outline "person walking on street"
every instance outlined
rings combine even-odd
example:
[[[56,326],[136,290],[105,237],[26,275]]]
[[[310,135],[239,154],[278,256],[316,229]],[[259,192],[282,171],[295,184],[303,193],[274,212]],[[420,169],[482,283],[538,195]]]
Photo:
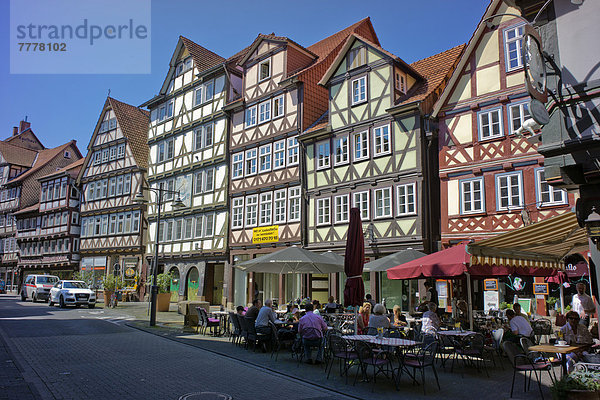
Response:
[[[572,310],[578,313],[581,319],[581,323],[587,327],[589,327],[590,319],[595,311],[595,307],[593,299],[585,293],[586,286],[583,282],[579,282],[576,286],[577,293],[573,296],[572,301]]]

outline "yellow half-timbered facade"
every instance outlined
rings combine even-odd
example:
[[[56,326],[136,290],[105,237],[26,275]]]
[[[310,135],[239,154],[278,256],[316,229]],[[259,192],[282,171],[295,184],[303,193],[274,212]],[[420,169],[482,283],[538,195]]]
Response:
[[[168,74],[158,95],[144,104],[150,111],[150,122],[147,141],[150,150],[148,181],[153,189],[165,189],[162,200],[163,205],[159,227],[159,269],[173,276],[171,291],[173,301],[184,299],[194,300],[202,298],[212,304],[226,304],[228,295],[226,278],[231,276],[227,255],[228,215],[228,165],[227,161],[228,121],[223,109],[228,99],[241,90],[241,74],[232,60],[228,60],[181,36],[171,60]],[[157,205],[157,192],[149,194],[149,239],[146,251],[149,258],[153,259],[156,241]],[[177,196],[176,191],[186,207],[178,209],[171,207]]]
[[[430,252],[440,237],[436,227],[435,197],[437,193],[435,164],[437,149],[426,115],[462,49],[461,46],[410,65],[364,37],[354,34],[348,38],[341,51],[319,83],[329,89],[329,110],[318,122],[301,134],[300,139],[306,149],[306,184],[308,201],[307,220],[307,248],[317,251],[331,250],[343,254],[345,249],[350,210],[354,207],[360,209],[365,239],[366,258],[374,259],[408,248]],[[378,291],[376,279],[371,279],[371,292],[375,295]],[[339,288],[333,285],[332,292],[338,293]]]
[[[117,273],[123,276],[128,287],[133,288],[142,271],[146,225],[144,215],[146,206],[134,203],[133,198],[146,183],[146,178],[148,151],[145,138],[148,124],[148,113],[141,109],[108,97],[101,112],[88,146],[88,152],[78,178],[78,183],[81,190],[81,229],[80,238],[81,270],[95,272],[96,276],[102,276],[109,273]]]

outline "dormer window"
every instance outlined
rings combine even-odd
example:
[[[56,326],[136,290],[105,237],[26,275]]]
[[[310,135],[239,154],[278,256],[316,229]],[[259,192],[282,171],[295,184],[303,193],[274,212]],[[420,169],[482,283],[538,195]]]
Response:
[[[396,72],[395,77],[395,85],[396,89],[403,93],[406,93],[406,86],[405,77],[402,73],[398,72]]]
[[[64,158],[69,159],[71,158],[71,153],[69,151],[65,151],[64,154]]]
[[[363,65],[366,63],[366,47],[359,47],[353,49],[349,51],[348,56],[348,69],[353,69]]]
[[[271,74],[270,61],[271,60],[267,59],[259,63],[259,81],[262,81],[269,78]]]

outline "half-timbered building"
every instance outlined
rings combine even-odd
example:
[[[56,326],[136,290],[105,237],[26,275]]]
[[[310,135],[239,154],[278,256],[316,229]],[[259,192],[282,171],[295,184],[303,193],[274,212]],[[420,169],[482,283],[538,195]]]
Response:
[[[317,251],[331,250],[343,255],[346,245],[350,208],[355,207],[360,210],[365,236],[365,255],[372,260],[408,248],[429,252],[435,248],[439,235],[437,228],[436,179],[437,146],[427,120],[427,115],[463,49],[459,46],[410,65],[372,41],[354,33],[346,41],[342,49],[320,81],[329,91],[329,110],[320,120],[301,135],[300,139],[306,148],[306,180],[308,200],[307,225],[307,248]],[[402,286],[387,284],[380,289],[377,275],[372,273],[368,290],[375,295],[383,289],[382,297],[402,297]],[[330,282],[329,291],[339,298],[344,280]]]
[[[537,151],[537,142],[528,140],[517,132],[529,117],[528,104],[529,97],[524,86],[521,44],[524,22],[509,15],[494,17],[491,26],[483,20],[493,15],[520,12],[501,1],[494,0],[490,4],[469,43],[444,92],[435,106],[433,115],[439,119],[439,173],[441,184],[441,231],[443,248],[467,240],[476,240],[512,230],[567,211],[573,201],[572,195],[548,185],[545,179],[543,158]]]
[[[152,264],[156,240],[155,229],[157,221],[157,190],[164,189],[159,230],[159,270],[171,273],[173,277],[171,290],[172,300],[185,299],[193,300],[202,298],[213,304],[226,304],[227,290],[226,278],[231,275],[227,257],[228,213],[228,177],[227,148],[228,120],[223,110],[225,103],[241,90],[241,72],[235,66],[236,56],[226,59],[181,36],[169,64],[169,71],[157,96],[142,105],[150,109],[151,117],[147,140],[150,152],[149,182],[155,193],[147,194],[149,205],[149,238],[147,254]],[[178,209],[172,207],[172,202],[178,195],[186,206]]]
[[[228,103],[226,110],[231,114],[230,153],[230,186],[231,232],[229,238],[230,260],[234,264],[277,250],[284,246],[304,244],[305,194],[302,181],[303,151],[298,140],[299,133],[318,119],[327,109],[327,90],[317,85],[318,81],[338,53],[345,39],[353,32],[358,32],[377,42],[377,38],[369,19],[367,18],[306,48],[287,37],[260,34],[244,53],[237,64],[243,71],[243,86],[240,97]],[[247,274],[235,269],[235,304],[245,304],[254,297],[290,299],[293,293],[299,294],[300,283],[285,282],[285,277],[271,274]],[[301,291],[308,293],[305,283]]]
[[[50,273],[65,279],[71,279],[73,272],[79,270],[79,239],[80,229],[79,208],[80,192],[76,186],[76,180],[85,159],[81,158],[67,166],[38,179],[40,183],[39,203],[15,212],[17,231],[16,237],[19,249],[19,255],[18,268],[26,273]]]
[[[128,272],[125,278],[127,286],[134,287],[136,275],[140,274],[144,251],[146,226],[144,218],[145,206],[133,202],[133,198],[141,189],[145,183],[148,164],[148,150],[146,139],[149,118],[147,112],[141,109],[108,97],[105,102],[88,145],[88,152],[78,177],[78,185],[81,189],[82,199],[80,210],[81,224],[80,244],[81,270],[94,272],[100,276],[116,271],[121,274]]]

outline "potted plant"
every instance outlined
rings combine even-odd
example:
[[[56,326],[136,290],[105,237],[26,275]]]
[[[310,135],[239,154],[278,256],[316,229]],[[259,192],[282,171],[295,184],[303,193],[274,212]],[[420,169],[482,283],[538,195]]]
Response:
[[[499,305],[500,310],[505,310],[511,308],[512,308],[512,304],[510,304],[506,302],[501,302]]]
[[[157,300],[157,311],[164,312],[169,312],[170,300],[171,295],[170,293],[171,275],[167,273],[162,273],[157,276],[157,285],[158,289]],[[152,277],[150,280],[152,285]]]
[[[122,279],[111,274],[104,277],[103,284],[103,290],[105,307],[108,304],[114,292],[123,287],[123,283]],[[115,301],[115,307],[116,305],[116,299]]]
[[[555,317],[557,313],[555,307],[556,303],[558,302],[558,298],[554,297],[548,297],[548,299],[546,301],[548,309],[548,312],[550,316]]]
[[[552,396],[554,400],[596,399],[600,398],[600,371],[593,371],[595,370],[586,371],[580,370],[572,373],[555,382],[551,387]]]

